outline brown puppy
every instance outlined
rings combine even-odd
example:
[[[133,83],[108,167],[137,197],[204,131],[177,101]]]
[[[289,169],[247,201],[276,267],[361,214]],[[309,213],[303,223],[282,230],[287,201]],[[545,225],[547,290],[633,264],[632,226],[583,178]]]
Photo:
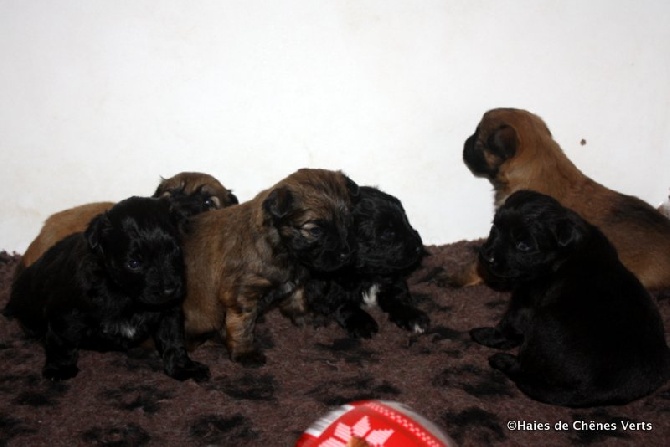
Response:
[[[463,153],[464,162],[476,176],[488,178],[494,188],[494,205],[496,209],[515,191],[529,189],[554,197],[565,207],[574,210],[590,223],[600,228],[617,249],[621,260],[626,267],[634,273],[647,288],[670,287],[670,220],[663,216],[650,205],[635,197],[621,194],[597,183],[583,174],[567,157],[552,136],[548,128],[541,118],[527,111],[508,108],[492,109],[484,114],[474,134],[465,141]],[[475,262],[462,271],[450,277],[448,281],[455,285],[468,285],[478,282],[479,274]]]
[[[172,197],[179,198],[189,196],[195,200],[180,201],[184,208],[183,212],[188,215],[211,209],[217,209],[238,203],[237,198],[216,179],[209,174],[190,172],[184,172],[167,179],[162,179],[153,197]],[[36,239],[29,245],[17,268],[22,269],[31,265],[49,248],[65,237],[78,232],[83,232],[94,217],[108,210],[114,206],[115,202],[96,202],[75,207],[56,213],[48,217]]]
[[[253,367],[265,362],[265,357],[254,345],[253,333],[257,316],[269,305],[278,304],[290,315],[300,311],[302,286],[309,270],[327,272],[342,267],[351,258],[353,246],[351,207],[351,198],[359,193],[357,185],[342,173],[325,170],[301,169],[250,200],[237,206],[198,215],[191,219],[189,231],[184,240],[184,252],[187,269],[187,297],[184,304],[187,338],[191,347],[217,333],[224,339],[231,359]]]

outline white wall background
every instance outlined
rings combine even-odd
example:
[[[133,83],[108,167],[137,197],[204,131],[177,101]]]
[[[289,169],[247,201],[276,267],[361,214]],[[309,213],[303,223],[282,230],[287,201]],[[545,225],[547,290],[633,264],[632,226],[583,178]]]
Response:
[[[374,184],[399,197],[426,243],[437,244],[486,235],[492,215],[490,185],[473,177],[461,161],[462,144],[486,110],[504,105],[525,108],[541,115],[569,156],[587,174],[609,186],[657,204],[667,197],[670,178],[670,8],[668,0],[249,0],[125,0],[0,0],[0,204],[0,249],[23,252],[49,214],[75,204],[152,194],[160,177],[191,169],[211,173],[245,200],[302,166],[342,169],[360,184]]]

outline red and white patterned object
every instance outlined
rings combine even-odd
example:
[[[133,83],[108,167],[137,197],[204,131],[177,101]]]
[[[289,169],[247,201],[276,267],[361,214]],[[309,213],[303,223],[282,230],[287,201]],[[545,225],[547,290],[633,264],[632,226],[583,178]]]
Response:
[[[315,422],[301,437],[294,447],[448,447],[455,447],[454,442],[434,425],[400,403],[387,401],[359,401],[342,406]]]

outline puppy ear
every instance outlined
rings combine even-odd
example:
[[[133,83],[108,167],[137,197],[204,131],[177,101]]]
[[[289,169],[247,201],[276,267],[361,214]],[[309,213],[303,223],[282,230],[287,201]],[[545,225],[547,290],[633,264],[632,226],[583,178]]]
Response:
[[[160,181],[159,184],[152,197],[158,198],[159,197],[165,194],[169,195],[169,194],[165,189],[166,178],[160,177]]]
[[[554,229],[554,235],[559,247],[562,248],[567,248],[572,247],[578,244],[583,240],[584,234],[584,229],[579,220],[569,216],[558,221]]]
[[[280,219],[286,216],[292,211],[294,199],[290,190],[286,187],[280,187],[271,191],[267,198],[263,202],[263,208],[264,212],[270,215],[274,219]]]
[[[503,125],[489,135],[487,142],[488,148],[507,159],[515,156],[517,146],[517,134],[514,128],[507,125]]]
[[[95,217],[91,222],[87,228],[85,232],[85,236],[89,246],[92,249],[97,249],[101,250],[102,248],[100,245],[103,238],[105,234],[111,226],[111,223],[106,213],[104,213]]]
[[[185,183],[182,179],[178,185],[173,184],[174,182],[174,178],[165,179],[162,176],[158,186],[152,197],[156,198],[163,197],[170,197],[172,191],[177,191],[183,192],[185,187]]]
[[[346,177],[346,185],[350,196],[352,200],[356,201],[359,198],[360,194],[360,189],[359,185],[350,178],[348,176],[344,176]]]
[[[168,206],[168,213],[171,221],[177,228],[182,235],[188,233],[190,217],[198,213],[198,211],[193,209],[193,199],[187,196],[176,197],[171,199],[166,196],[164,196],[158,199],[166,202]]]

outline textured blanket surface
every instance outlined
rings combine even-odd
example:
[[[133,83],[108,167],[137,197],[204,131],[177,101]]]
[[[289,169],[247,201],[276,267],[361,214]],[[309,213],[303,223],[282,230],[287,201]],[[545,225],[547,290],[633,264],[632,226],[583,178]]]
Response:
[[[549,406],[527,398],[501,373],[490,368],[486,359],[496,351],[472,342],[468,334],[470,328],[495,325],[504,310],[509,296],[481,286],[458,289],[439,284],[437,274],[467,260],[473,253],[473,241],[428,248],[431,254],[410,278],[410,288],[422,309],[431,315],[432,327],[423,335],[410,334],[394,326],[381,311],[371,310],[381,329],[371,340],[349,339],[343,329],[334,325],[324,328],[296,328],[276,311],[269,311],[257,324],[256,336],[269,358],[265,366],[249,370],[231,362],[223,346],[210,341],[192,353],[193,358],[211,366],[212,380],[201,384],[174,381],[163,374],[160,361],[154,356],[130,356],[124,353],[80,352],[80,374],[69,382],[53,383],[43,380],[40,373],[45,356],[39,343],[25,339],[17,323],[0,317],[0,446],[293,446],[300,434],[328,410],[351,401],[373,399],[400,401],[437,425],[462,446],[499,445],[542,445],[546,446],[613,445],[666,446],[670,437],[670,384],[666,384],[650,396],[627,405],[578,409]],[[0,308],[7,302],[13,271],[19,255],[0,253]],[[670,290],[655,293],[666,327],[670,329]]]

